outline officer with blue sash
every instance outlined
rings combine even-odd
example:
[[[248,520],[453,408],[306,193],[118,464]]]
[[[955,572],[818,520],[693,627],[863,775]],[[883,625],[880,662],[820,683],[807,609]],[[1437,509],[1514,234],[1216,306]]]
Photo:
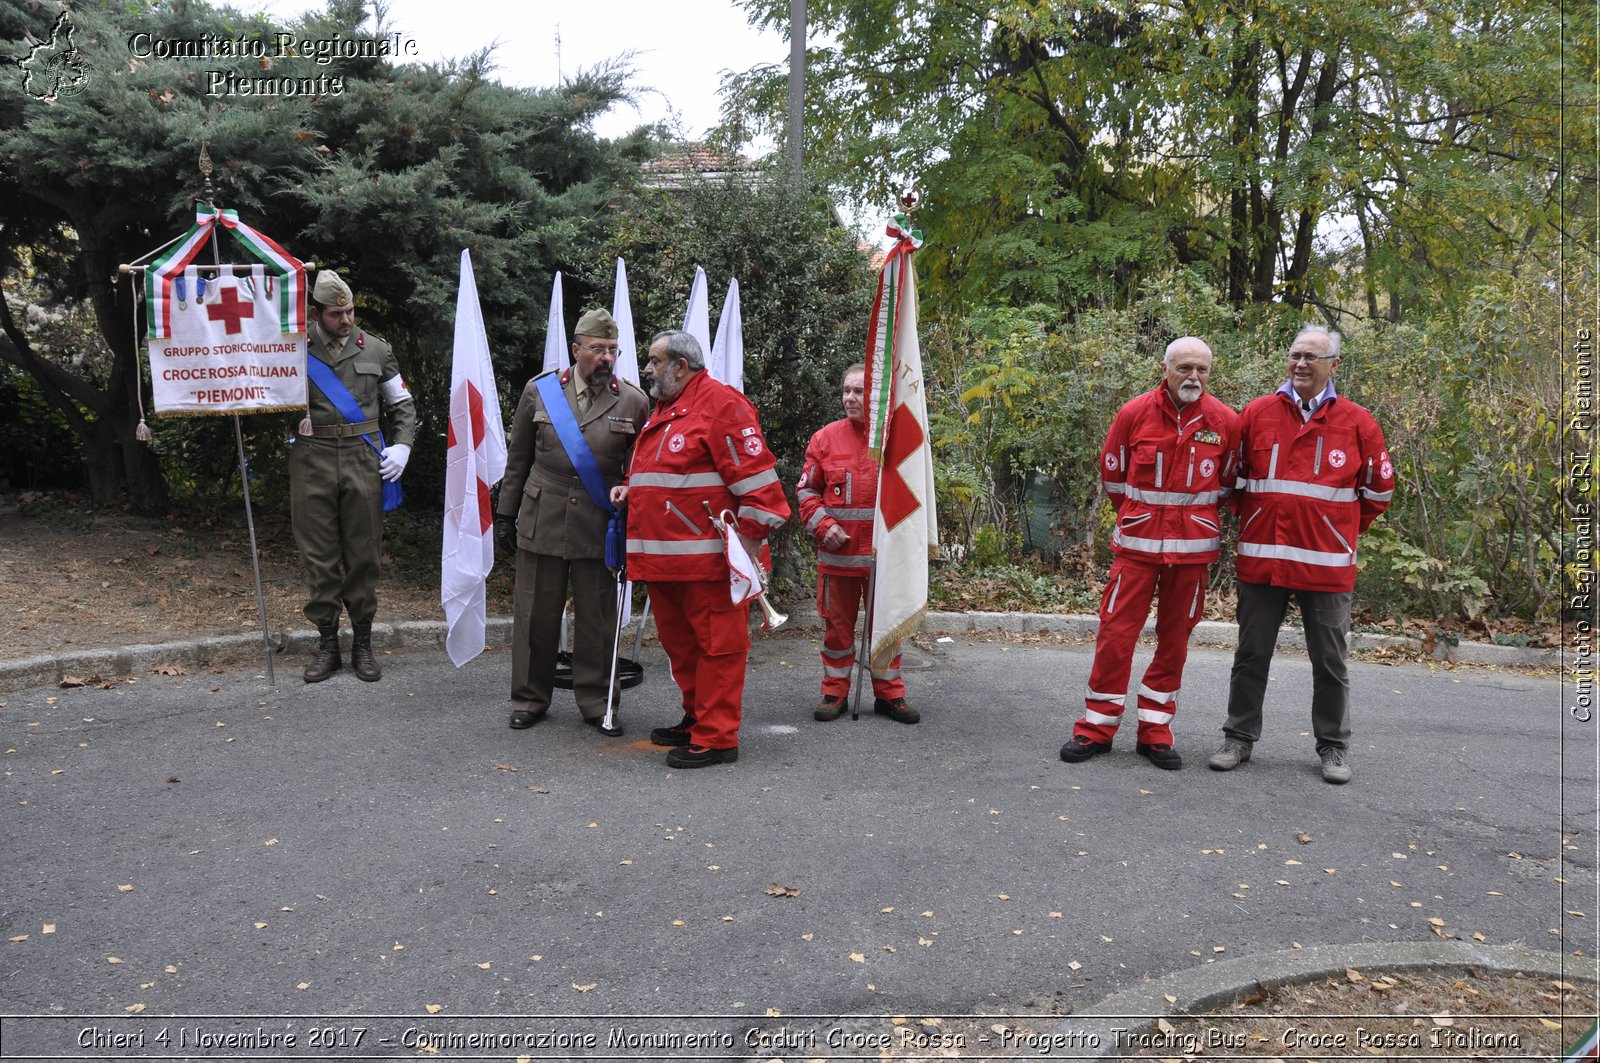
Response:
[[[616,582],[605,563],[606,526],[611,515],[610,488],[621,482],[637,431],[648,416],[649,400],[639,388],[612,373],[617,357],[637,357],[634,351],[618,352],[618,325],[607,311],[594,308],[579,318],[571,347],[574,365],[564,372],[551,371],[529,380],[516,407],[496,512],[497,550],[516,555],[511,729],[531,728],[550,708],[563,613],[570,583],[574,603],[573,650],[573,693],[584,721],[609,736],[622,735],[621,726],[604,727],[617,613]]]
[[[325,680],[342,667],[338,631],[341,611],[348,611],[353,629],[352,662],[360,680],[377,681],[382,675],[371,646],[386,496],[394,499],[416,435],[417,415],[390,345],[381,338],[356,328],[352,291],[333,271],[320,271],[312,289],[308,335],[308,416],[301,421],[290,455],[291,522],[296,542],[307,569],[311,596],[303,612],[320,632],[316,653],[303,673],[306,683]]]

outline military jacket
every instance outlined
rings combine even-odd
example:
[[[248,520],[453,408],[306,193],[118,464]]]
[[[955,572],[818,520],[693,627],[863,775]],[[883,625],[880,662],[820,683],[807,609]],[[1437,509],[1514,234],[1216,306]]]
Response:
[[[533,379],[526,384],[514,414],[506,468],[496,509],[497,517],[516,516],[519,549],[571,559],[602,559],[608,514],[594,504],[570,460]],[[599,389],[585,414],[578,416],[577,375],[570,367],[560,377],[565,400],[596,460],[608,489],[622,482],[628,455],[649,411],[649,400],[637,386],[614,376],[608,386]]]
[[[393,350],[385,340],[358,327],[351,333],[338,357],[330,354],[321,329],[313,326],[307,335],[311,355],[330,365],[338,379],[348,388],[368,420],[377,421],[382,417],[386,444],[414,445],[417,429],[416,408],[401,376]],[[336,428],[347,422],[333,402],[314,385],[308,384],[309,418],[312,424],[312,438],[321,438],[323,428]],[[359,436],[348,437],[356,444],[365,445]]]

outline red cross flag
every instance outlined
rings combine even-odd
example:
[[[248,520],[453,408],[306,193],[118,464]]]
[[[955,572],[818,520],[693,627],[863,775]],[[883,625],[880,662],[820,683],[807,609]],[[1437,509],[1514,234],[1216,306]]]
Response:
[[[885,670],[899,651],[900,643],[920,626],[928,603],[928,561],[938,548],[932,457],[918,334],[918,307],[913,255],[922,242],[901,217],[886,230],[896,241],[883,266],[869,329],[865,361],[865,382],[869,449],[881,462],[873,531],[874,558],[869,656],[874,669]]]
[[[486,646],[486,579],[494,564],[493,515],[490,487],[502,479],[506,463],[506,442],[496,384],[468,250],[462,251],[453,353],[441,574],[441,599],[447,623],[446,650],[458,668],[480,654]]]

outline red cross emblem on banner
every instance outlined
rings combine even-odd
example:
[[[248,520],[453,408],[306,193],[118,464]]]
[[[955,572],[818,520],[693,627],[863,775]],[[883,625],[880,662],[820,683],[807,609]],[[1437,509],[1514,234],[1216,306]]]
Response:
[[[254,317],[253,304],[239,300],[237,286],[222,288],[216,303],[207,306],[207,316],[214,321],[224,321],[226,335],[238,335],[242,330],[241,319]]]

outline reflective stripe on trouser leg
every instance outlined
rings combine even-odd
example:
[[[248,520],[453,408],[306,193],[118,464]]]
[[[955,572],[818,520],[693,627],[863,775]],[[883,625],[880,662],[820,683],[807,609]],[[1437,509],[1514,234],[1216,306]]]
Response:
[[[727,581],[652,582],[648,585],[653,607],[657,613],[658,635],[671,660],[673,674],[685,696],[685,702],[694,704],[691,743],[711,748],[737,747],[742,710],[742,696],[749,645],[748,604],[733,605],[729,600]]]
[[[817,599],[819,614],[824,622],[824,637],[820,653],[823,670],[821,692],[823,696],[845,697],[849,694],[856,657],[856,617],[866,580],[819,572]]]
[[[1209,565],[1164,565],[1159,573],[1156,610],[1157,647],[1143,676],[1138,695],[1138,741],[1149,744],[1174,745],[1171,721],[1177,709],[1177,698],[1188,653],[1190,636],[1203,613],[1203,598]]]
[[[1092,743],[1106,743],[1111,741],[1120,723],[1136,644],[1147,615],[1160,566],[1135,560],[1119,555],[1114,562],[1102,598],[1094,659],[1085,696],[1085,715],[1074,725],[1074,735]]]

